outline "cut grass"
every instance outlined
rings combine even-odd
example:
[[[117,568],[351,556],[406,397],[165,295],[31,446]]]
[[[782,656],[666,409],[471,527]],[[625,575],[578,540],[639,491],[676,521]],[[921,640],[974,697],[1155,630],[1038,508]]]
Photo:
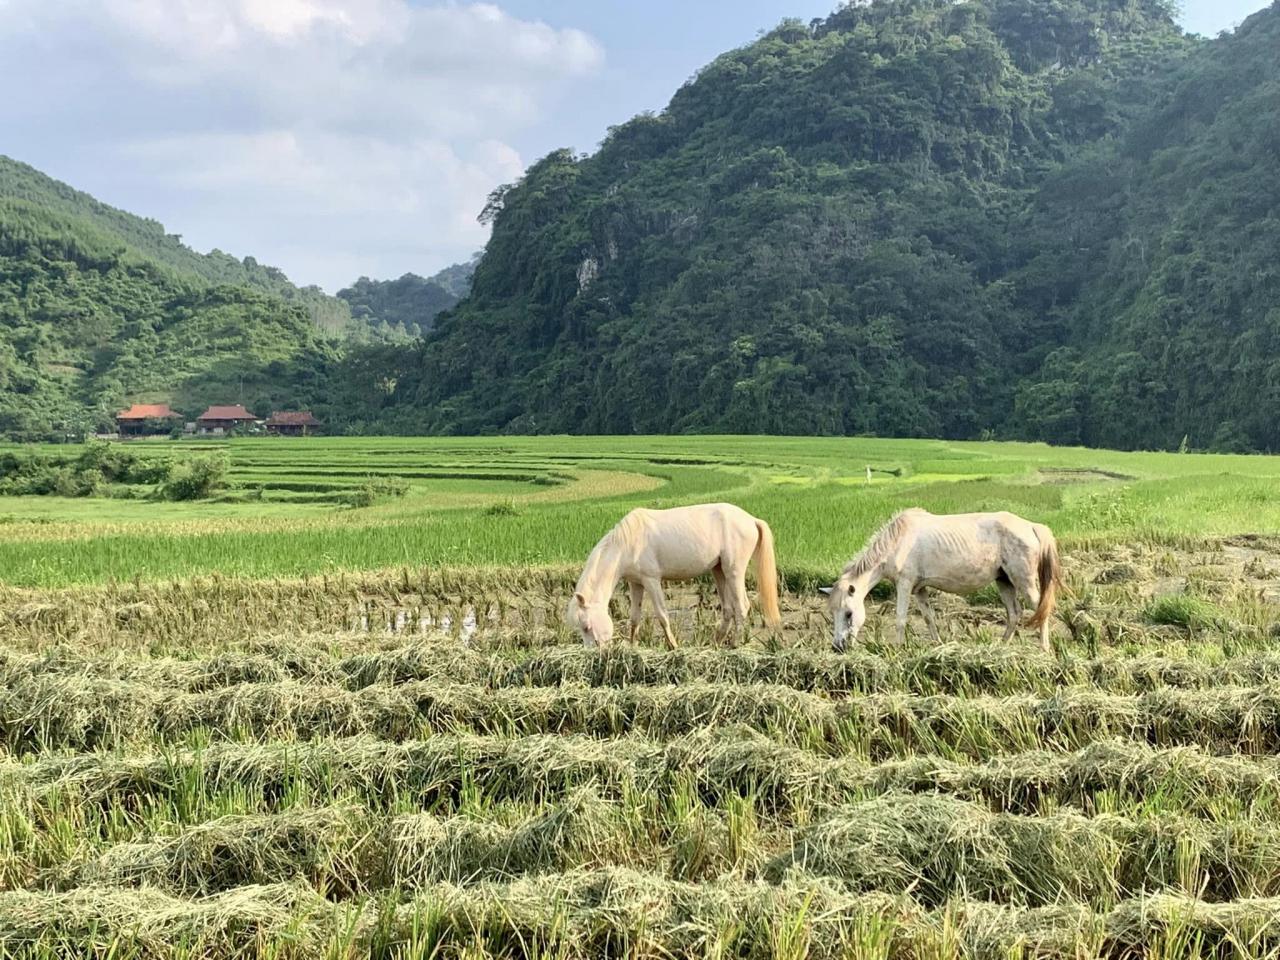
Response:
[[[1149,623],[1182,627],[1188,629],[1212,629],[1223,622],[1223,614],[1210,603],[1191,596],[1183,595],[1172,595],[1159,598],[1150,603],[1144,611],[1144,617]]]
[[[184,824],[208,813],[210,798],[233,791],[244,798],[249,812],[266,810],[288,796],[292,803],[332,804],[353,798],[373,809],[388,810],[406,802],[428,810],[454,811],[472,790],[493,802],[520,800],[542,802],[594,783],[607,799],[689,783],[705,801],[721,805],[734,797],[753,796],[769,814],[799,819],[859,795],[940,790],[1011,812],[1035,813],[1048,804],[1069,804],[1090,811],[1116,804],[1156,803],[1167,809],[1207,815],[1222,803],[1274,810],[1280,797],[1280,762],[1272,757],[1215,756],[1192,747],[1158,748],[1121,741],[1100,742],[1069,753],[1038,749],[970,763],[927,755],[872,764],[854,757],[827,758],[741,729],[736,736],[710,730],[660,743],[634,736],[604,740],[576,735],[540,735],[517,738],[440,734],[421,740],[392,743],[367,737],[299,743],[223,744],[151,754],[54,756],[0,766],[0,793],[18,804],[101,803],[170,810]]]
[[[354,953],[413,958],[561,957],[570,960],[615,956],[649,958],[730,956],[753,960],[809,956],[824,960],[854,956],[965,958],[999,960],[1026,955],[1117,960],[1157,956],[1148,951],[1161,943],[1160,957],[1266,957],[1280,945],[1280,901],[1259,898],[1214,905],[1176,894],[1126,900],[1109,910],[1096,912],[1075,903],[1025,909],[957,898],[931,910],[906,897],[848,894],[835,885],[812,881],[775,885],[730,879],[692,885],[616,868],[466,886],[441,884],[405,903],[394,897],[364,901],[358,909],[330,904],[299,883],[240,888],[207,898],[175,898],[159,892],[96,885],[64,893],[23,891],[0,894],[0,935],[22,958],[58,956],[58,944],[85,943],[101,956],[137,958],[350,956]]]
[[[671,595],[684,648],[574,646],[559,620],[579,563],[490,567],[409,564],[372,574],[341,569],[303,578],[132,579],[0,594],[0,955],[29,958],[501,958],[674,957],[1192,960],[1280,956],[1280,675],[1273,583],[1280,555],[1267,537],[1215,542],[1204,531],[1237,524],[1239,503],[1263,488],[1268,461],[1215,462],[1227,477],[1199,479],[1204,463],[1135,457],[1105,486],[1025,483],[1027,467],[1112,470],[1104,455],[1015,447],[916,444],[763,440],[750,458],[713,439],[607,445],[490,440],[321,447],[306,468],[268,444],[231,446],[254,459],[253,474],[288,483],[324,482],[323,466],[361,477],[381,458],[389,474],[476,471],[476,457],[501,455],[503,473],[578,475],[541,493],[487,492],[443,519],[422,487],[360,519],[245,512],[237,519],[162,521],[173,541],[214,534],[181,561],[208,561],[240,534],[226,571],[267,562],[263,536],[294,529],[341,549],[375,526],[388,538],[435,523],[488,540],[546,532],[546,556],[641,498],[636,490],[583,492],[587,472],[666,483],[663,502],[719,497],[732,481],[744,502],[807,539],[782,544],[787,581],[797,592],[889,508],[915,501],[966,508],[1012,506],[1062,527],[1069,578],[1051,656],[1022,641],[1000,644],[998,612],[943,598],[943,645],[888,643],[882,604],[854,652],[832,655],[822,603],[806,591],[784,595],[784,630],[731,650],[709,645],[715,598],[709,582]],[[112,534],[62,523],[4,525],[0,540],[97,552],[110,537],[148,535],[113,518]],[[1145,521],[1181,498],[1210,514],[1152,533]],[[875,449],[878,482],[867,489],[857,464],[837,461]],[[1150,598],[1178,589],[1209,608]],[[582,529],[544,530],[559,509]],[[805,480],[776,496],[781,474]]]
[[[448,732],[515,737],[570,733],[602,738],[636,735],[661,742],[707,730],[749,730],[775,742],[826,755],[885,761],[926,753],[954,760],[981,759],[1038,749],[1076,750],[1111,739],[1135,740],[1160,747],[1196,746],[1216,754],[1263,755],[1280,752],[1280,690],[1275,685],[1184,690],[1161,688],[1142,694],[1107,694],[1086,686],[1064,688],[1051,695],[968,696],[854,693],[835,699],[783,685],[692,682],[658,686],[497,686],[426,679],[348,687],[293,679],[236,683],[196,692],[136,681],[55,675],[16,681],[0,697],[0,746],[15,755],[52,750],[126,749],[155,743],[182,744],[194,736],[247,742],[296,741],[367,735],[386,741],[403,741]]]

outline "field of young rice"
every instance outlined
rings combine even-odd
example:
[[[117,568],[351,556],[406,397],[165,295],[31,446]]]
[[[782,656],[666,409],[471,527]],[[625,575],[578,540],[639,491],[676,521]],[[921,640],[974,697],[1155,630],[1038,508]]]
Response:
[[[126,444],[128,452],[178,461],[215,454],[228,461],[227,485],[209,501],[158,502],[144,485],[107,487],[96,497],[0,496],[0,584],[39,587],[220,575],[260,578],[332,576],[343,572],[434,569],[563,571],[580,563],[597,539],[630,508],[727,499],[770,521],[775,532],[780,566],[792,584],[832,575],[870,532],[897,510],[917,504],[940,512],[1007,509],[1051,525],[1064,542],[1141,542],[1186,548],[1209,536],[1280,530],[1280,458],[1108,452],[1020,444],[830,438],[708,437],[505,437],[501,438],[323,438]],[[44,457],[74,456],[73,446],[36,448]]]
[[[682,648],[669,653],[654,636],[606,651],[584,650],[557,621],[572,585],[572,569],[423,569],[328,573],[290,580],[213,576],[0,590],[0,953],[7,957],[651,958],[1280,957],[1280,538],[1183,534],[1186,540],[1066,538],[1068,585],[1048,655],[1028,636],[1001,644],[1001,608],[995,595],[939,601],[944,643],[893,643],[888,601],[879,601],[857,649],[833,655],[820,599],[806,589],[784,595],[784,631],[771,637],[758,625],[738,648],[711,647],[715,592],[708,583],[671,591]]]

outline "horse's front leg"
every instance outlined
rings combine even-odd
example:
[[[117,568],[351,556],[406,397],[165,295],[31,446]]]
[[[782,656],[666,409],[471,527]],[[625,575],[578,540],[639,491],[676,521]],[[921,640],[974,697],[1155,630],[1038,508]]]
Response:
[[[896,609],[896,637],[899,644],[905,643],[907,623],[911,599],[914,591],[913,584],[906,580],[899,580],[897,584]]]
[[[630,642],[635,643],[643,615],[643,601],[645,593],[643,585],[632,580],[629,584],[630,598]]]
[[[914,591],[914,596],[925,617],[932,641],[935,645],[940,642],[934,610],[925,587],[919,587]]]
[[[643,581],[643,589],[648,595],[653,606],[656,617],[663,631],[669,649],[675,650],[678,645],[671,627],[660,578],[650,578]]]

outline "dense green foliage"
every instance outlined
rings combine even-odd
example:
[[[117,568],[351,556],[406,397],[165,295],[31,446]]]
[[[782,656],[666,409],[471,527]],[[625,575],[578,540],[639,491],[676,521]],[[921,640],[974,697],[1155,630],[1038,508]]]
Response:
[[[472,275],[480,254],[476,254],[469,261],[447,267],[428,279],[409,272],[396,280],[380,281],[362,277],[350,287],[339,291],[336,296],[349,304],[353,321],[365,327],[379,340],[401,341],[418,337],[429,332],[437,315],[455,305],[469,294]]]
[[[338,296],[350,305],[353,319],[366,323],[374,334],[385,338],[400,339],[419,337],[429,331],[435,316],[458,303],[459,299],[437,284],[410,272],[397,279],[392,281],[375,281],[363,276],[350,287],[339,291]]]
[[[166,401],[190,418],[210,403],[241,402],[262,416],[274,409],[311,408],[330,431],[351,433],[748,432],[1023,438],[1126,448],[1280,450],[1280,57],[1280,10],[1274,4],[1229,36],[1209,41],[1182,35],[1164,0],[874,0],[808,25],[790,20],[756,42],[719,58],[678,91],[665,111],[616,126],[594,156],[557,151],[534,164],[519,183],[496,189],[481,216],[494,230],[483,257],[428,278],[361,279],[332,299],[248,258],[196,254],[156,223],[115,210],[15,162],[0,158],[0,435],[30,440],[106,426],[127,401]]]
[[[350,316],[345,304],[314,286],[298,288],[278,269],[260,264],[252,256],[240,260],[217,249],[203,256],[183,244],[180,235],[168,234],[159,222],[118,210],[39,172],[29,166],[0,156],[0,197],[36,206],[48,215],[58,215],[60,224],[110,239],[111,243],[141,259],[161,264],[181,274],[194,275],[214,285],[248,287],[301,306],[317,326],[328,331],[342,331],[350,327]],[[7,223],[14,216],[15,210],[8,210],[3,220]]]
[[[157,491],[158,496],[165,500],[186,501],[205,499],[225,486],[229,463],[224,454],[205,454],[173,467]]]
[[[483,250],[474,254],[466,262],[450,265],[428,278],[428,281],[441,287],[458,301],[469,295],[475,267],[483,254]]]
[[[217,255],[204,258],[187,250],[157,224],[116,211],[12,161],[0,158],[0,405],[0,433],[22,440],[111,427],[115,412],[132,401],[163,400],[192,418],[209,404],[239,401],[268,410],[308,400],[317,376],[337,358],[337,348],[320,329],[315,316],[322,294],[291,288],[279,273]]]
[[[117,210],[15,161],[0,156],[0,435],[21,440],[56,438],[114,427],[114,413],[132,402],[166,402],[189,419],[215,403],[241,402],[261,417],[276,409],[312,409],[330,430],[363,433],[390,429],[381,409],[400,370],[410,358],[402,344],[430,326],[431,317],[467,294],[473,262],[455,265],[426,280],[410,275],[393,282],[360,281],[336,299],[313,287],[295,288],[280,271],[218,252],[198,255],[157,223]]]
[[[1036,255],[1014,278],[1027,309],[1050,322],[1044,337],[1065,346],[1047,355],[1034,380],[1018,391],[1018,419],[1043,439],[1111,446],[1176,446],[1188,434],[1193,444],[1225,450],[1280,450],[1280,210],[1280,7],[1274,5],[1229,35],[1201,48],[1163,86],[1154,106],[1118,138],[1066,165],[1040,191],[1027,228]]]
[[[74,455],[43,455],[23,450],[11,450],[0,453],[0,495],[11,496],[52,495],[68,497],[83,497],[104,494],[112,484],[129,485],[164,483],[172,474],[172,465],[168,458],[141,456],[136,451],[98,441],[79,448]]]
[[[881,0],[850,6],[810,26],[790,21],[749,46],[720,57],[677,93],[666,110],[618,126],[592,157],[559,150],[533,165],[520,183],[495,191],[485,212],[494,229],[469,299],[442,317],[392,399],[402,421],[439,432],[573,432],[692,431],[857,433],[970,437],[986,433],[1131,446],[1198,446],[1279,448],[1274,387],[1249,391],[1248,383],[1274,383],[1277,234],[1277,10],[1257,14],[1234,38],[1207,42],[1181,35],[1165,0]]]

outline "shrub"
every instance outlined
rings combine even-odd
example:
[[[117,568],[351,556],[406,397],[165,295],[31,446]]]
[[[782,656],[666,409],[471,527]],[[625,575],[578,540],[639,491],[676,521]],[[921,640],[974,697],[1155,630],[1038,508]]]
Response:
[[[169,458],[147,457],[119,445],[101,441],[90,441],[74,463],[74,469],[81,472],[96,471],[105,482],[116,483],[153,484],[165,482],[173,468]]]
[[[21,452],[6,452],[0,455],[0,495],[51,495],[67,497],[88,497],[102,494],[107,484],[154,484],[164,482],[171,470],[171,462],[166,458],[145,457],[116,445],[101,441],[90,441],[74,459],[62,456],[42,456]]]
[[[368,507],[388,499],[404,497],[410,488],[408,482],[397,478],[371,478],[347,495],[347,500],[350,505],[357,508]]]
[[[188,501],[208,498],[215,492],[225,487],[228,465],[225,455],[212,454],[194,458],[190,462],[177,466],[170,471],[168,478],[156,491],[161,499],[176,501]]]

